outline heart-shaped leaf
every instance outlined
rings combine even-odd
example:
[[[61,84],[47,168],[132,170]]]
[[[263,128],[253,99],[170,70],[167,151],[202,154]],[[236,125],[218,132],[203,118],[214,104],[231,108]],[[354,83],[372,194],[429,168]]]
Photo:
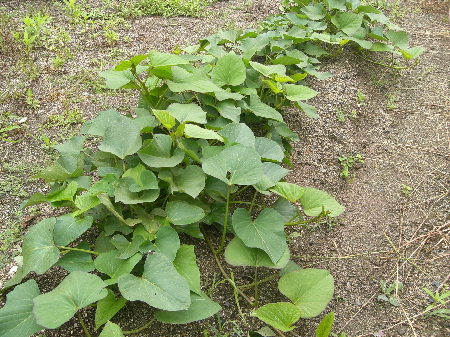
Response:
[[[284,222],[280,214],[271,208],[267,208],[262,211],[261,212],[256,219],[252,220],[250,213],[245,209],[239,208],[233,213],[232,220],[232,226],[238,237],[249,247],[261,249],[267,253],[273,263],[277,263],[284,253],[287,245],[284,233]]]
[[[203,161],[202,167],[204,172],[209,175],[217,178],[223,181],[229,185],[235,184],[244,185],[250,185],[258,183],[262,177],[262,167],[261,158],[254,148],[247,147],[242,145],[236,145],[225,149],[218,154]]]
[[[300,319],[301,313],[300,311],[294,304],[286,302],[279,302],[277,303],[270,303],[252,312],[251,315],[257,317],[266,323],[274,327],[275,328],[285,332],[293,330],[296,326],[291,326]]]
[[[106,129],[122,116],[120,113],[112,109],[100,112],[97,117],[84,123],[84,124],[80,131],[81,134],[87,134],[99,136],[104,136]]]
[[[174,177],[174,182],[180,190],[184,192],[194,198],[195,198],[204,190],[205,186],[206,175],[200,167],[193,165],[189,165],[178,175]]]
[[[176,225],[185,225],[193,223],[198,221],[202,219],[205,215],[205,213],[203,209],[197,206],[188,203],[183,201],[175,201],[171,202],[168,202],[165,210],[169,218],[169,221]]]
[[[339,29],[349,36],[351,36],[357,32],[362,24],[363,17],[362,15],[350,12],[341,13],[337,14],[331,18],[331,22]]]
[[[153,109],[152,111],[155,116],[161,124],[162,124],[169,130],[176,125],[176,121],[174,117],[166,110],[159,110]]]
[[[255,148],[262,158],[264,160],[268,160],[280,162],[284,159],[284,153],[282,148],[274,141],[270,139],[263,137],[256,137],[255,142]]]
[[[60,254],[59,250],[55,245],[53,238],[53,232],[56,221],[56,218],[49,218],[40,222],[32,227],[29,232],[25,235],[22,247],[23,261],[23,271],[24,275],[28,274],[30,271],[34,271],[39,274],[43,274],[44,273],[59,260]]]
[[[225,140],[225,143],[236,143],[244,145],[244,146],[253,147],[255,146],[255,137],[252,130],[244,123],[230,123],[227,125],[218,132]]]
[[[286,296],[300,309],[302,318],[309,318],[319,315],[324,309],[333,296],[334,288],[334,281],[332,276],[327,270],[315,269],[310,268],[294,271],[286,274],[281,277],[278,283],[280,292]]]
[[[98,276],[80,271],[75,271],[68,275],[56,288],[49,292],[38,296],[34,298],[34,312],[37,323],[47,328],[54,329],[66,322],[80,309],[101,299],[107,296],[106,284]]]
[[[156,234],[156,238],[154,243],[149,243],[141,247],[141,252],[146,252],[151,251],[160,253],[166,256],[170,261],[174,261],[175,258],[180,247],[180,240],[177,232],[172,227],[168,226],[163,226]]]
[[[286,84],[285,87],[286,94],[286,98],[291,101],[307,100],[314,97],[318,94],[318,92],[305,86],[301,85],[290,84]]]
[[[221,309],[220,305],[213,301],[204,294],[199,295],[191,292],[191,304],[188,309],[180,311],[159,311],[155,313],[155,318],[159,321],[163,323],[180,324],[184,324],[205,319],[217,313]]]
[[[263,162],[263,177],[257,184],[253,185],[259,192],[267,195],[271,194],[266,190],[273,186],[289,173],[289,170],[286,169],[277,164],[270,162]]]
[[[54,230],[54,241],[56,245],[61,246],[66,246],[70,243],[76,239],[88,229],[90,228],[93,222],[93,218],[89,216],[82,218],[75,218],[69,214],[68,215],[64,215],[57,218],[55,223]]]
[[[173,103],[167,107],[167,111],[174,117],[177,119],[180,124],[188,122],[192,122],[196,123],[203,124],[207,123],[206,113],[201,107],[194,103],[186,104]]]
[[[124,337],[124,335],[119,325],[116,324],[109,321],[108,321],[105,326],[102,332],[99,336],[100,337]]]
[[[273,192],[292,202],[296,202],[304,193],[305,189],[295,184],[290,183],[286,182],[277,182],[275,186],[270,190]]]
[[[173,262],[174,265],[179,274],[183,276],[187,281],[189,285],[191,291],[197,294],[201,295],[200,278],[200,272],[198,266],[196,262],[196,257],[193,245],[183,245],[177,250],[175,259]]]
[[[243,61],[238,56],[233,53],[229,53],[219,58],[213,71],[211,76],[214,82],[220,87],[226,85],[236,86],[242,84],[246,77],[246,69]]]
[[[327,215],[334,217],[341,215],[345,208],[336,201],[334,197],[323,191],[313,188],[304,188],[304,193],[301,195],[300,200],[304,211],[306,215],[311,216],[317,216],[322,213],[323,208],[326,212],[331,212]]]
[[[287,246],[281,258],[275,263],[273,263],[267,253],[262,250],[258,248],[251,248],[245,245],[243,241],[238,237],[234,237],[230,242],[227,247],[225,251],[225,258],[228,263],[235,266],[241,266],[264,267],[274,268],[279,269],[284,268],[288,262],[290,257],[290,253]]]
[[[33,299],[41,294],[35,280],[30,280],[15,287],[16,288],[7,295],[6,304],[0,310],[0,336],[5,337],[27,337],[43,329],[43,327],[37,324],[33,311]]]
[[[185,155],[184,151],[178,148],[175,148],[172,154],[172,138],[168,135],[160,134],[156,134],[153,139],[142,148],[138,153],[139,158],[146,164],[151,167],[173,167],[181,163]]]
[[[214,131],[212,130],[206,129],[196,125],[192,124],[186,124],[184,130],[185,135],[188,137],[204,139],[215,139],[223,142],[223,138]]]
[[[111,279],[104,281],[108,285],[116,283],[118,279],[122,275],[129,274],[133,269],[136,264],[142,259],[142,255],[138,253],[127,259],[119,259],[120,252],[114,249],[105,253],[100,254],[94,261],[95,266],[99,272],[109,275]]]
[[[162,254],[156,252],[147,256],[142,277],[138,277],[128,274],[120,276],[118,282],[119,288],[124,298],[131,301],[139,300],[159,309],[171,311],[186,310],[190,304],[190,293],[189,286],[185,278],[178,273],[170,260]]]

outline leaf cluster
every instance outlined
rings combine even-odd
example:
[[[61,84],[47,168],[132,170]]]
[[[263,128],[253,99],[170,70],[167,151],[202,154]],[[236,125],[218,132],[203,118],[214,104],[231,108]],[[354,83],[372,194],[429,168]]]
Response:
[[[18,285],[31,271],[41,275],[57,264],[70,273],[56,288],[42,295],[33,279],[19,285],[8,296],[7,304],[0,311],[0,331],[3,336],[28,336],[43,328],[54,329],[71,319],[81,308],[96,303],[96,329],[106,324],[100,336],[122,335],[121,328],[110,321],[127,301],[141,301],[157,309],[155,319],[163,323],[183,324],[213,316],[221,308],[203,292],[194,247],[181,242],[180,233],[210,242],[203,226],[215,226],[220,232],[215,249],[210,244],[213,256],[224,252],[225,260],[232,265],[280,269],[279,290],[291,301],[267,304],[254,311],[255,315],[278,330],[289,331],[298,319],[316,316],[325,308],[333,293],[333,278],[326,270],[302,269],[289,261],[290,254],[284,230],[286,226],[302,224],[340,215],[344,209],[332,196],[322,191],[289,183],[283,180],[288,173],[290,143],[299,139],[285,124],[283,107],[293,104],[312,118],[317,116],[315,108],[304,102],[318,94],[303,81],[308,76],[325,78],[331,75],[317,71],[318,58],[330,53],[323,48],[354,42],[367,50],[374,31],[388,50],[394,52],[398,45],[384,36],[394,34],[369,28],[369,22],[378,22],[394,28],[379,12],[355,1],[329,1],[319,2],[299,0],[294,2],[284,1],[285,12],[268,18],[257,30],[222,31],[201,40],[198,44],[170,53],[153,52],[135,56],[100,74],[110,89],[134,89],[139,91],[139,102],[133,113],[123,115],[112,109],[100,113],[82,126],[79,135],[54,148],[61,153],[56,162],[36,175],[50,183],[51,189],[48,194],[37,193],[24,203],[24,207],[45,202],[56,208],[64,207],[70,210],[68,214],[43,220],[31,228],[24,238],[22,250],[23,264],[6,286]],[[98,229],[93,241],[85,234],[94,227]],[[320,335],[326,336],[330,330],[327,326]],[[227,234],[233,235],[226,246]]]

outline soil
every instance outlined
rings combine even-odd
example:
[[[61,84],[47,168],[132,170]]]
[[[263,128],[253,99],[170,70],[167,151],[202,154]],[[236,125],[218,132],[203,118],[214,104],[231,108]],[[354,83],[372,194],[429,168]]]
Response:
[[[445,2],[402,0],[401,15],[394,20],[411,35],[411,46],[424,46],[426,50],[415,67],[400,71],[378,66],[349,51],[322,62],[322,69],[335,75],[327,80],[309,82],[321,94],[309,102],[318,108],[320,119],[311,119],[293,108],[286,112],[286,119],[290,127],[299,134],[300,141],[294,144],[293,168],[287,180],[303,186],[315,187],[331,193],[347,209],[341,218],[312,227],[292,229],[289,241],[293,261],[304,267],[329,269],[335,280],[335,295],[325,312],[335,311],[334,333],[345,332],[347,336],[402,336],[441,337],[450,336],[450,320],[426,315],[423,310],[433,301],[422,289],[442,290],[450,275],[450,21]],[[42,134],[48,135],[50,141],[60,141],[79,127],[79,120],[73,120],[73,125],[51,125],[51,116],[67,111],[79,111],[85,119],[92,118],[100,111],[111,106],[125,112],[136,105],[137,97],[120,92],[110,92],[102,89],[94,71],[104,70],[124,59],[154,49],[170,52],[175,46],[189,44],[222,28],[248,27],[278,11],[278,2],[274,0],[256,0],[249,2],[232,0],[215,2],[202,18],[179,18],[143,17],[132,20],[129,28],[121,27],[119,34],[130,38],[112,43],[99,36],[94,37],[82,31],[71,31],[72,38],[66,45],[74,56],[56,70],[50,61],[54,53],[45,48],[36,49],[31,56],[38,72],[35,76],[23,74],[28,67],[20,62],[17,50],[3,51],[2,60],[0,113],[15,115],[18,121],[26,116],[18,131],[8,136],[17,143],[1,141],[1,180],[13,177],[26,196],[12,189],[0,194],[0,231],[5,232],[11,226],[21,226],[23,230],[53,213],[45,206],[24,213],[18,218],[18,205],[28,195],[47,190],[43,182],[30,179],[30,169],[43,166],[54,158],[48,149],[43,148]],[[223,308],[220,315],[201,322],[181,326],[156,323],[135,336],[207,336],[246,336],[249,330],[257,330],[264,325],[247,314],[252,310],[242,303],[243,316],[238,312],[229,287],[224,283],[205,245],[195,243],[203,276],[202,285]],[[67,25],[67,18],[57,6],[48,7],[50,1],[0,1],[0,5],[19,19],[31,6],[47,8],[54,27]],[[129,303],[114,320],[126,331],[141,326],[152,318],[152,309],[137,303]],[[403,282],[404,288],[398,291],[400,307],[378,299],[381,281],[388,283]],[[72,319],[57,330],[44,331],[35,336],[83,336],[79,321]],[[296,329],[285,336],[312,336],[322,316],[313,319],[299,320]],[[19,241],[5,254],[0,275],[0,284],[10,278]],[[66,273],[55,267],[50,275],[38,277],[42,293],[51,290]],[[344,180],[338,157],[358,155],[364,157],[364,162],[350,168],[350,177]],[[276,282],[261,285],[261,301],[286,300],[275,291]],[[252,270],[235,268],[236,283],[248,283],[252,278]],[[39,102],[36,107],[24,102],[28,87]],[[89,327],[93,325],[93,307],[81,311]],[[10,168],[21,163],[27,168],[18,172]],[[386,55],[375,55],[370,60],[381,62]],[[270,275],[271,271],[261,271],[260,278]],[[10,24],[18,28],[19,21]]]

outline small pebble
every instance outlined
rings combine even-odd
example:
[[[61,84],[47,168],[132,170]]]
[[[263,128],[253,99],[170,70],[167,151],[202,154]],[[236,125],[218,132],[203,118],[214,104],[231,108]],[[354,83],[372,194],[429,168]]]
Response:
[[[18,269],[18,266],[15,266],[11,267],[11,268],[8,273],[10,275],[14,275]]]
[[[356,298],[355,303],[357,306],[362,306],[362,302],[358,299],[357,300]]]

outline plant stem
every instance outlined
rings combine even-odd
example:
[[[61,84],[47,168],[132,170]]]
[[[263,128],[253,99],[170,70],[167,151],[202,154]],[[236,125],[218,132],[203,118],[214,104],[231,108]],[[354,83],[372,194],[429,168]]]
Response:
[[[258,284],[257,280],[258,272],[258,267],[255,267],[254,278],[254,298],[256,303],[258,303],[258,296],[259,298],[258,289]]]
[[[213,256],[218,267],[224,277],[239,294],[251,305],[254,306],[253,302],[243,291],[238,288],[234,282],[228,275],[223,268],[219,260],[216,252],[213,247],[209,238],[204,230],[203,226],[201,224],[201,231],[209,248],[213,254]]]
[[[75,248],[63,246],[55,246],[58,248],[63,250],[76,251],[88,253],[96,255],[100,255],[100,253],[94,251],[86,250],[78,248]]]
[[[251,202],[250,207],[248,211],[250,214],[251,214],[253,206],[254,206],[254,203],[256,199],[257,195],[257,193],[259,192],[255,191],[253,198]]]
[[[231,186],[228,186],[227,195],[226,205],[225,210],[224,223],[222,236],[221,243],[217,251],[213,252],[216,254],[219,254],[223,249],[224,248],[227,230],[228,219],[229,213],[230,193]]]
[[[291,222],[285,223],[285,227],[286,226],[300,225],[314,222],[318,222],[318,221],[326,216],[326,214],[321,213],[316,217],[312,219],[307,220],[298,222]]]
[[[134,330],[126,331],[122,331],[123,334],[135,334],[145,329],[155,322],[156,320],[156,318],[154,318],[141,327]]]
[[[87,328],[81,315],[79,311],[77,311],[77,315],[80,322],[87,337],[92,337]]]
[[[257,284],[259,285],[259,284],[267,282],[277,278],[281,276],[277,274],[275,274],[270,276],[269,276],[261,280],[247,284],[238,286],[238,288],[247,288],[254,287],[256,283]]]

